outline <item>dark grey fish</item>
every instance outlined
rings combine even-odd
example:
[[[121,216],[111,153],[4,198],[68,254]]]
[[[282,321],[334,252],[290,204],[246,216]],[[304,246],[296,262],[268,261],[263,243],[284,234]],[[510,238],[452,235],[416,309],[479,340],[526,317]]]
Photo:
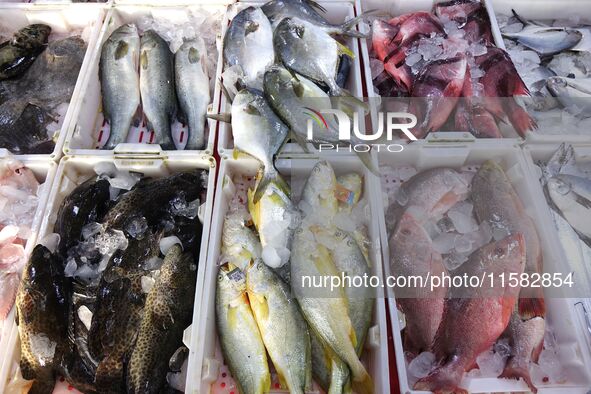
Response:
[[[174,57],[167,44],[154,30],[148,30],[142,35],[140,43],[140,87],[142,106],[145,115],[148,121],[148,128],[155,132],[155,143],[161,145],[162,149],[169,150],[175,150],[175,145],[171,135],[171,123],[177,112],[177,101],[175,89],[174,68]]]
[[[39,54],[45,49],[51,29],[48,25],[42,24],[33,24],[23,28],[16,32],[10,40],[0,44],[0,80],[16,77],[24,73],[31,65]]]

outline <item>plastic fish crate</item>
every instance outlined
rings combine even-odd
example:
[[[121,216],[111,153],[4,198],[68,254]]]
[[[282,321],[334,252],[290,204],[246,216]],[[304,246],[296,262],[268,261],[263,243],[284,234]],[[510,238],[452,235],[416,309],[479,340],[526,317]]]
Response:
[[[441,2],[437,0],[419,0],[415,1],[403,0],[393,0],[389,1],[377,0],[362,0],[362,11],[376,10],[375,16],[382,17],[388,15],[392,17],[398,16],[406,13],[424,11],[432,11],[434,4]],[[375,90],[373,82],[369,60],[369,52],[372,44],[371,37],[365,41],[365,47],[368,52],[365,63],[364,76],[367,86],[373,129],[377,129],[378,112],[378,108],[381,102],[381,97]],[[476,139],[470,133],[462,132],[432,132],[425,138],[430,140],[433,139],[440,141],[448,141],[452,143],[459,141],[467,142]],[[495,45],[500,48],[505,49],[503,41],[493,9],[492,0],[481,0],[487,11],[491,24],[491,30]],[[512,144],[523,139],[510,126],[499,124],[500,131],[503,135],[505,140],[510,140],[509,144]],[[493,145],[498,143],[499,139],[490,139],[483,138],[477,139],[479,142]],[[369,27],[365,24],[366,31],[371,31]],[[406,143],[401,140],[396,143]]]
[[[69,104],[63,120],[62,127],[58,132],[54,150],[51,154],[43,155],[30,154],[26,155],[17,155],[16,157],[23,158],[39,156],[43,156],[56,161],[61,157],[69,123],[78,104],[84,79],[88,69],[92,52],[96,44],[108,7],[104,4],[35,4],[13,3],[0,3],[0,24],[3,30],[10,30],[14,32],[30,24],[37,23],[43,23],[49,25],[52,29],[51,41],[54,34],[64,37],[67,32],[74,30],[78,31],[90,27],[86,51],[72,96],[69,100]],[[0,155],[9,151],[4,148],[0,148]]]
[[[534,184],[535,180],[527,163],[523,152],[517,144],[512,146],[500,145],[493,147],[488,144],[472,143],[454,143],[432,144],[420,142],[409,145],[401,153],[385,153],[377,155],[378,162],[384,174],[381,184],[381,192],[375,194],[375,204],[380,206],[380,214],[376,216],[379,222],[385,275],[390,276],[390,254],[388,244],[389,236],[386,230],[385,219],[387,204],[387,192],[393,192],[398,186],[400,181],[406,180],[416,172],[439,167],[473,170],[487,160],[492,159],[501,165],[525,207],[526,214],[532,218],[538,232],[542,249],[544,265],[551,272],[570,272],[569,265],[558,252],[560,246],[555,232],[549,230],[552,225],[549,216],[545,213],[540,189]],[[550,298],[545,290],[547,311],[546,322],[552,330],[556,339],[559,359],[566,375],[566,382],[562,384],[546,384],[538,386],[538,394],[576,393],[586,394],[591,388],[591,352],[588,328],[580,309],[575,305],[577,300],[566,298]],[[387,290],[400,392],[404,394],[421,394],[429,392],[413,390],[409,385],[406,362],[403,349],[401,332],[402,326],[401,313],[397,310],[395,292],[390,287]],[[460,386],[470,393],[513,393],[530,391],[523,380],[515,380],[464,376]]]
[[[224,191],[225,179],[239,176],[254,177],[259,167],[258,161],[249,158],[231,159],[224,158],[221,162],[218,179],[205,278],[200,321],[198,331],[193,331],[192,337],[196,339],[197,350],[189,360],[189,370],[191,374],[187,382],[186,392],[192,394],[222,393],[239,392],[232,384],[220,350],[215,321],[215,297],[219,258],[221,254],[222,227],[233,196]],[[361,359],[373,379],[376,393],[390,393],[386,315],[385,302],[382,288],[377,288],[373,322],[369,330],[365,349]],[[327,161],[332,165],[338,175],[354,171],[364,176],[364,195],[369,197],[379,191],[376,177],[370,174],[355,157],[340,155],[323,156],[320,158]],[[291,175],[291,184],[293,192],[302,187],[313,167],[319,161],[318,157],[308,156],[308,158],[295,160],[279,160],[276,167],[285,175]],[[379,247],[379,230],[377,221],[370,221],[368,229],[371,243],[370,252],[371,267],[373,274],[381,277],[382,268]],[[380,209],[370,200],[368,202],[372,217],[376,216]],[[244,185],[236,185],[236,196],[246,192]],[[285,392],[274,385],[271,393]]]
[[[196,345],[196,336],[190,336],[194,339],[189,343],[188,334],[199,326],[201,321],[200,314],[204,275],[212,216],[214,189],[216,182],[216,161],[210,157],[201,158],[193,157],[151,157],[146,158],[130,157],[69,156],[65,156],[60,162],[55,172],[54,181],[48,194],[47,200],[36,240],[40,240],[47,235],[52,233],[58,210],[62,201],[75,187],[95,174],[94,167],[99,163],[113,163],[118,169],[139,172],[150,177],[159,178],[183,171],[195,169],[201,169],[209,171],[207,186],[207,193],[203,215],[203,225],[197,276],[192,325],[187,328],[183,340],[189,349],[190,357],[194,357]],[[5,392],[5,386],[16,370],[20,356],[20,349],[18,329],[12,315],[12,327],[9,339],[2,347],[4,353],[2,367],[0,371],[0,392]],[[32,250],[36,243],[32,242],[29,250]]]
[[[31,234],[25,245],[25,258],[28,258],[37,242],[40,227],[43,220],[47,202],[53,183],[58,166],[55,162],[43,157],[19,157],[8,155],[3,158],[8,158],[12,157],[17,159],[33,172],[38,181],[41,183],[38,194],[39,198],[38,206],[35,213],[31,227]],[[9,366],[8,358],[5,351],[8,349],[14,324],[15,309],[14,305],[4,322],[0,322],[0,392],[4,392],[3,387],[5,372]]]
[[[366,56],[367,51],[365,40],[357,38],[346,38],[345,45],[350,48],[355,55],[351,62],[351,68],[345,88],[355,97],[368,97],[364,88],[364,68],[369,66]],[[361,14],[361,7],[360,0],[325,0],[317,2],[327,10],[323,15],[330,23],[338,24]],[[216,97],[218,101],[214,102],[214,113],[230,113],[231,105],[221,91],[221,79],[224,68],[223,54],[220,50],[218,73],[216,77]],[[240,1],[230,5],[222,23],[222,40],[232,19],[239,11],[250,6],[259,7],[267,2],[262,0],[260,1]],[[220,121],[219,128],[219,135],[217,147],[219,154],[231,152],[234,147],[231,125]],[[296,142],[290,142],[285,145],[283,152],[288,153],[304,153],[301,148]],[[359,129],[364,130],[365,125],[361,124]]]
[[[134,2],[127,4],[110,5],[110,10],[101,29],[97,42],[90,59],[78,105],[67,130],[67,135],[64,146],[64,153],[68,155],[99,155],[108,156],[112,154],[132,154],[166,152],[189,156],[203,154],[207,155],[212,154],[218,122],[208,118],[205,138],[206,144],[203,150],[177,150],[163,151],[159,145],[149,144],[154,138],[154,132],[147,129],[145,116],[139,126],[131,128],[127,137],[127,143],[118,145],[114,150],[107,150],[99,149],[107,141],[109,126],[103,117],[102,109],[101,86],[99,76],[99,67],[102,45],[110,36],[113,31],[125,23],[137,23],[143,19],[150,17],[157,21],[162,21],[174,23],[183,23],[190,22],[191,15],[195,15],[201,12],[223,14],[225,7],[222,2],[192,2],[158,3],[149,1],[141,4]],[[183,146],[186,142],[188,127],[178,122],[173,122],[172,127],[173,140]],[[216,102],[219,93],[217,89],[210,92],[212,102]],[[220,66],[216,64],[216,76]],[[219,45],[216,40],[217,51],[219,52]],[[215,76],[209,75],[210,80]]]
[[[591,8],[589,2],[585,0],[537,0],[534,7],[529,1],[519,0],[488,0],[492,5],[495,14],[512,15],[512,10],[514,10],[522,17],[529,20],[546,20],[567,19],[575,17],[585,20],[591,21]],[[534,131],[528,134],[526,138],[528,144],[545,143],[558,143],[562,142],[579,143],[591,143],[591,131],[586,134],[570,134],[568,129],[564,129],[564,133],[558,134],[544,134]]]

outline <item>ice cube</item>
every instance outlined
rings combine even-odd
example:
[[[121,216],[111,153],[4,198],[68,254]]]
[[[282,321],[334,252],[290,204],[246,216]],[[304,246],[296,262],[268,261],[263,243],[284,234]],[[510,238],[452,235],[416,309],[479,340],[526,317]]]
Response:
[[[459,233],[464,234],[474,231],[478,230],[478,225],[475,220],[472,213],[472,204],[464,201],[462,201],[453,206],[448,212],[447,215],[452,222],[455,228]]]
[[[374,78],[380,75],[384,70],[384,63],[378,59],[372,58],[370,60],[370,65],[372,78]]]
[[[116,200],[119,195],[121,191],[121,189],[116,188],[112,186],[109,186],[110,198],[111,202],[112,201]]]
[[[64,276],[67,277],[73,277],[77,269],[77,264],[74,258],[69,258],[66,265],[64,269]]]
[[[57,250],[60,242],[60,238],[59,234],[55,233],[51,233],[47,235],[46,235],[39,243],[46,247],[50,252],[55,253]]]
[[[405,60],[406,65],[411,66],[411,67],[418,63],[422,58],[422,54],[418,53],[413,53],[409,55],[408,55]]]
[[[282,263],[281,258],[274,247],[267,245],[263,247],[262,254],[262,258],[265,264],[270,267],[275,268],[281,267]]]
[[[19,232],[19,227],[17,226],[11,225],[7,225],[0,230],[0,245],[2,245],[8,243],[12,243],[16,238]]]
[[[102,224],[95,222],[90,222],[82,227],[81,233],[84,240],[86,240],[91,237],[97,234],[103,230],[103,228]]]
[[[145,217],[135,217],[130,220],[127,224],[125,229],[128,234],[132,237],[136,239],[142,239],[145,233],[148,228],[148,224]]]
[[[176,206],[171,209],[171,214],[178,216],[183,216],[189,219],[194,219],[198,214],[201,203],[199,198],[195,200],[188,203],[185,202],[183,206]]]
[[[502,28],[503,33],[511,34],[512,33],[518,33],[523,30],[523,24],[518,22],[514,23],[512,23],[505,26]]]
[[[495,352],[491,349],[490,349],[480,354],[476,359],[476,362],[480,368],[481,377],[492,377],[496,378],[501,374],[505,366],[506,362],[506,357],[500,354]]]
[[[53,361],[54,356],[57,343],[52,341],[44,334],[39,334],[31,333],[28,335],[29,349],[31,353],[35,355],[35,360],[41,365],[50,365]]]
[[[109,183],[112,187],[124,190],[131,190],[136,183],[141,179],[141,175],[136,173],[131,173],[127,171],[119,171],[119,170],[115,172],[114,176],[108,178]]]
[[[97,234],[94,240],[96,249],[98,249],[101,254],[109,257],[117,250],[124,250],[128,247],[128,242],[126,236],[122,231],[110,229],[110,230]]]
[[[146,294],[150,292],[154,286],[155,282],[155,279],[151,277],[147,276],[142,276],[141,279],[141,284],[142,292]]]
[[[487,48],[484,44],[480,43],[474,43],[470,46],[469,50],[474,57],[481,56],[487,53]]]
[[[433,248],[438,252],[442,254],[449,253],[453,249],[455,244],[455,240],[458,235],[457,233],[443,233],[433,239]]]
[[[473,249],[472,246],[473,243],[469,236],[465,235],[457,235],[454,240],[454,247],[455,251],[461,254],[467,254],[471,253]]]
[[[456,269],[462,265],[468,259],[468,255],[460,253],[454,250],[450,253],[444,256],[443,261],[445,267],[450,271],[452,271]]]
[[[163,260],[162,258],[156,256],[149,258],[144,264],[144,270],[149,271],[158,270],[162,266]]]
[[[113,163],[104,161],[106,162],[100,162],[94,166],[94,170],[97,175],[102,176],[113,176],[117,171],[117,169]]]
[[[503,225],[499,223],[495,223],[491,226],[492,228],[492,235],[495,241],[498,241],[503,239],[510,235],[510,233],[511,233],[509,229]]]
[[[90,330],[92,319],[93,314],[89,309],[87,306],[83,305],[82,306],[78,308],[77,314],[79,319],[83,323],[87,330]]]
[[[165,237],[160,240],[160,248],[161,252],[165,257],[172,245],[179,244],[182,248],[182,244],[180,240],[177,236],[167,236],[169,237]]]
[[[357,226],[355,222],[351,217],[352,216],[346,213],[340,212],[334,216],[334,218],[333,222],[336,227],[344,231],[351,232],[356,231],[354,230],[358,227]]]
[[[425,377],[435,368],[436,364],[435,359],[435,354],[428,352],[422,352],[411,361],[408,366],[408,374],[420,379]]]

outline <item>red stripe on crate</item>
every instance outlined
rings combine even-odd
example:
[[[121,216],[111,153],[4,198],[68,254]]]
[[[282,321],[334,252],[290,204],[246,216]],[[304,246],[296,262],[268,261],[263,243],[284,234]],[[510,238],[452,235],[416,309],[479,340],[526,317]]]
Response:
[[[155,134],[153,130],[150,134],[149,143],[152,144],[154,140],[154,134]]]
[[[140,132],[139,143],[142,143],[144,135],[144,131],[142,131]]]
[[[100,129],[98,139],[99,143],[101,141],[103,136],[104,130],[102,129]]]
[[[184,130],[182,131],[181,132],[179,142],[182,143],[184,139],[184,132],[185,134]]]

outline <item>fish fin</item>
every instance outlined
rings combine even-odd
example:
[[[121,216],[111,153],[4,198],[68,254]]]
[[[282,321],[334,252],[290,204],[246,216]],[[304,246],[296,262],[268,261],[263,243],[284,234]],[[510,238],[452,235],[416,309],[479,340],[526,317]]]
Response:
[[[253,311],[255,311],[255,316],[257,320],[267,320],[269,315],[269,309],[267,300],[265,296],[256,293],[251,291],[247,291],[250,304]]]
[[[223,94],[227,101],[231,104],[233,101],[233,99],[230,93],[227,89],[223,82],[220,77],[220,79],[218,79],[218,82],[220,85],[221,90]]]
[[[535,317],[545,317],[545,302],[543,296],[539,298],[520,298],[518,302],[519,316],[524,320],[528,320]]]
[[[258,203],[266,190],[270,183],[274,182],[282,188],[285,188],[287,184],[282,178],[276,169],[273,168],[269,171],[263,171],[263,175],[256,188],[253,199],[254,204]]]
[[[340,104],[344,106],[351,106],[353,107],[358,106],[362,108],[365,112],[369,111],[369,104],[364,102],[363,100],[352,95],[348,90],[343,88],[337,87],[337,90],[334,92],[335,96],[339,97]]]
[[[352,385],[355,392],[361,394],[374,394],[374,385],[371,377],[363,367],[363,365],[359,362],[362,368],[362,372],[360,376],[355,376],[352,382]]]
[[[25,109],[29,103],[23,100],[16,99],[14,100],[10,100],[0,105],[0,126],[10,126],[14,124],[21,116]]]
[[[521,137],[525,137],[528,132],[537,128],[537,124],[535,120],[518,104],[513,100],[509,99],[506,103],[507,107],[507,114],[512,125]]]
[[[380,176],[380,172],[379,170],[374,163],[370,152],[356,152],[359,158],[368,170],[377,176]]]
[[[346,21],[339,26],[341,30],[341,35],[357,38],[368,38],[370,33],[363,33],[359,31],[353,30],[356,25],[369,15],[376,13],[379,10],[375,9],[371,9],[364,12],[357,16]]]
[[[537,389],[534,385],[531,378],[528,368],[513,365],[512,366],[510,362],[504,369],[499,378],[518,379],[522,378],[526,383],[530,389],[534,394],[537,393]]]
[[[305,2],[313,8],[324,13],[328,12],[327,11],[326,8],[317,2],[313,0],[304,0]]]
[[[354,53],[348,47],[341,43],[337,41],[336,40],[339,55],[342,54],[346,55],[353,59],[356,57]]]
[[[221,113],[219,114],[207,114],[206,117],[212,119],[226,123],[231,123],[231,113]]]
[[[591,201],[583,196],[574,192],[573,191],[574,198],[575,196],[575,201],[587,209],[591,209]]]
[[[292,130],[290,130],[290,137],[294,139],[299,146],[303,149],[304,153],[310,153],[310,152],[308,148],[306,140],[304,139],[297,133]]]
[[[514,9],[511,9],[511,11],[514,17],[521,23],[525,26],[530,25],[538,26],[543,27],[549,27],[548,25],[541,23],[529,20],[527,20],[519,15],[517,13]]]

